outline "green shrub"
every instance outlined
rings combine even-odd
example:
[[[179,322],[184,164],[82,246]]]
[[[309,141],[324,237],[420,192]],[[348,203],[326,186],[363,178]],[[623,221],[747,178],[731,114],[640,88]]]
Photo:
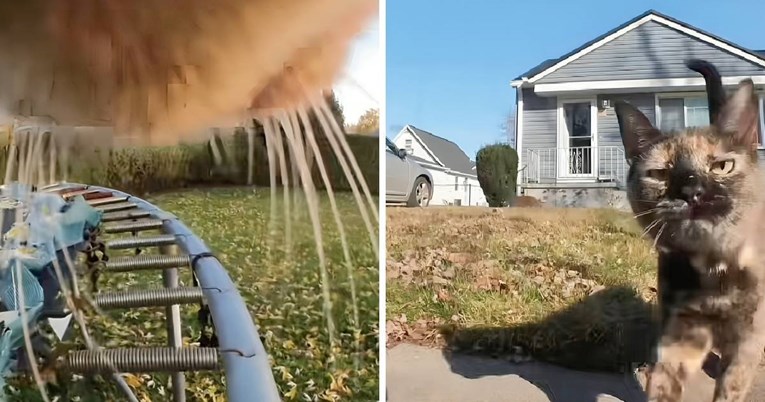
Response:
[[[125,148],[109,150],[81,151],[72,154],[69,159],[67,181],[101,185],[125,191],[139,196],[147,193],[196,186],[247,185],[248,154],[247,134],[244,129],[237,129],[233,135],[221,137],[218,143],[223,149],[224,159],[222,165],[216,165],[208,142],[197,144],[185,144],[168,147],[153,147]],[[347,142],[372,193],[377,194],[378,188],[379,147],[377,137],[348,135]],[[330,183],[335,191],[350,191],[350,186],[327,139],[319,136],[317,143],[323,157]],[[256,132],[253,185],[260,186],[269,186],[268,155],[262,130]],[[8,158],[8,145],[0,148],[0,178],[4,177]],[[315,162],[311,172],[318,189],[325,188]],[[295,185],[292,180],[291,164],[287,163],[290,185]],[[284,153],[288,156],[288,146],[284,141]],[[277,172],[277,185],[281,185],[280,176]]]
[[[518,156],[516,151],[508,144],[497,144],[484,147],[478,151],[476,158],[476,165],[478,180],[485,195],[489,205],[493,207],[505,207],[511,205],[516,193],[516,184],[518,164]]]

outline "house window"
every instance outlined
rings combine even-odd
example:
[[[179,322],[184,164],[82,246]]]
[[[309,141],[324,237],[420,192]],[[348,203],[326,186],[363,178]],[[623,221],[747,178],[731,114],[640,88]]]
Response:
[[[709,125],[709,113],[707,99],[703,96],[671,97],[663,97],[659,99],[658,117],[659,123],[659,128],[663,131],[668,131],[679,130],[690,127],[697,127]]]
[[[455,177],[455,181],[454,190],[459,190],[459,178],[457,177]]]
[[[685,100],[685,105],[686,127],[701,127],[710,125],[709,116],[709,110],[707,100],[706,98],[689,98]]]
[[[695,127],[709,125],[709,115],[707,99],[704,97],[695,96],[681,97],[663,97],[659,98],[658,118],[659,128],[663,131],[679,130],[689,127]],[[765,143],[765,94],[759,95],[760,117],[760,149]]]
[[[412,155],[413,153],[412,143],[412,139],[406,139],[405,142],[405,149],[407,153],[407,154]]]

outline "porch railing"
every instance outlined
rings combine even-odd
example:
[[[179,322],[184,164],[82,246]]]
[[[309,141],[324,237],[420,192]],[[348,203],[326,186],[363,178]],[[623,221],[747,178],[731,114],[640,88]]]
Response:
[[[595,147],[541,148],[530,148],[524,150],[522,165],[526,167],[522,171],[522,184],[554,184],[560,182],[610,182],[620,187],[624,186],[628,169],[623,148],[618,146],[601,146]]]

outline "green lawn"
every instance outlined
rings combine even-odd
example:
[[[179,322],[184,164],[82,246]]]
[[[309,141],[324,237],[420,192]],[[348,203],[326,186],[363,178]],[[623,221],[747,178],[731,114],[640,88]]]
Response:
[[[534,357],[581,369],[615,370],[645,358],[651,332],[650,316],[655,295],[655,255],[630,215],[610,210],[531,208],[511,208],[505,209],[432,207],[424,209],[388,208],[386,225],[387,249],[387,323],[388,345],[405,342],[442,346],[516,359]]]
[[[373,401],[378,399],[378,266],[363,222],[351,194],[342,193],[336,195],[349,240],[358,295],[361,326],[358,334],[353,331],[351,293],[339,238],[326,196],[322,197],[322,223],[332,289],[333,313],[340,337],[331,354],[322,313],[322,296],[317,256],[306,205],[297,205],[292,229],[293,245],[290,259],[286,256],[283,219],[277,221],[278,232],[269,242],[270,193],[269,189],[216,189],[188,191],[148,197],[149,201],[176,215],[208,244],[228,271],[248,306],[272,358],[273,373],[285,400]],[[163,308],[112,312],[108,317],[97,317],[91,324],[102,346],[163,345],[167,339],[162,320]],[[202,373],[187,375],[189,401],[224,401],[225,389],[219,374]],[[167,376],[140,374],[128,380],[144,400],[159,401],[168,400]],[[102,278],[102,290],[136,287],[161,286],[160,274],[151,272],[142,274],[116,274]],[[104,400],[105,394],[114,395],[114,387],[110,381],[82,379],[64,384],[75,394],[87,391],[82,400]],[[192,343],[199,335],[196,319],[197,306],[183,306],[185,340]],[[190,285],[190,277],[187,272],[182,278],[185,285]]]

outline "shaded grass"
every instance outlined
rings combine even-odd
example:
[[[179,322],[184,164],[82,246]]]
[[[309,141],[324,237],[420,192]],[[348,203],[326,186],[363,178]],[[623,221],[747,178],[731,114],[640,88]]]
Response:
[[[176,215],[212,249],[237,286],[249,309],[272,360],[273,372],[284,400],[342,400],[369,401],[378,399],[378,267],[363,223],[352,195],[344,193],[335,194],[349,240],[359,299],[360,323],[358,332],[353,331],[351,295],[339,238],[326,196],[322,195],[321,217],[332,288],[333,311],[340,341],[330,348],[323,318],[318,262],[310,221],[304,204],[298,205],[294,216],[292,256],[287,258],[284,242],[283,220],[279,217],[276,235],[269,240],[270,193],[268,189],[227,189],[192,190],[149,197],[149,201]],[[98,317],[90,324],[101,345],[107,347],[165,345],[164,309],[135,309],[108,313],[108,317]],[[187,373],[187,398],[196,401],[225,401],[225,382],[219,373]],[[100,283],[102,291],[109,291],[162,286],[161,274],[150,272],[105,275]],[[82,379],[64,382],[69,392],[86,400],[122,400],[109,380]],[[166,375],[139,374],[127,380],[144,400],[159,401],[171,400]],[[182,306],[184,342],[190,344],[198,340],[197,306]],[[182,286],[192,286],[189,272],[181,275]],[[37,391],[30,390],[16,400],[29,400]]]
[[[440,344],[447,340],[455,348],[480,350],[494,354],[516,353],[518,348],[537,357],[577,367],[606,368],[633,361],[593,361],[592,349],[619,350],[625,348],[623,331],[648,331],[651,310],[649,305],[655,297],[655,258],[646,240],[640,238],[640,231],[630,215],[612,210],[581,209],[515,208],[495,210],[484,208],[433,208],[423,209],[389,208],[387,212],[387,308],[389,345],[402,340]],[[562,357],[562,350],[575,343],[581,353]],[[446,323],[445,339],[432,336],[432,332]],[[505,342],[490,342],[501,328]],[[634,352],[623,353],[624,359],[634,358]],[[610,359],[613,355],[600,354],[603,359]],[[467,332],[471,329],[482,328],[487,330]]]

